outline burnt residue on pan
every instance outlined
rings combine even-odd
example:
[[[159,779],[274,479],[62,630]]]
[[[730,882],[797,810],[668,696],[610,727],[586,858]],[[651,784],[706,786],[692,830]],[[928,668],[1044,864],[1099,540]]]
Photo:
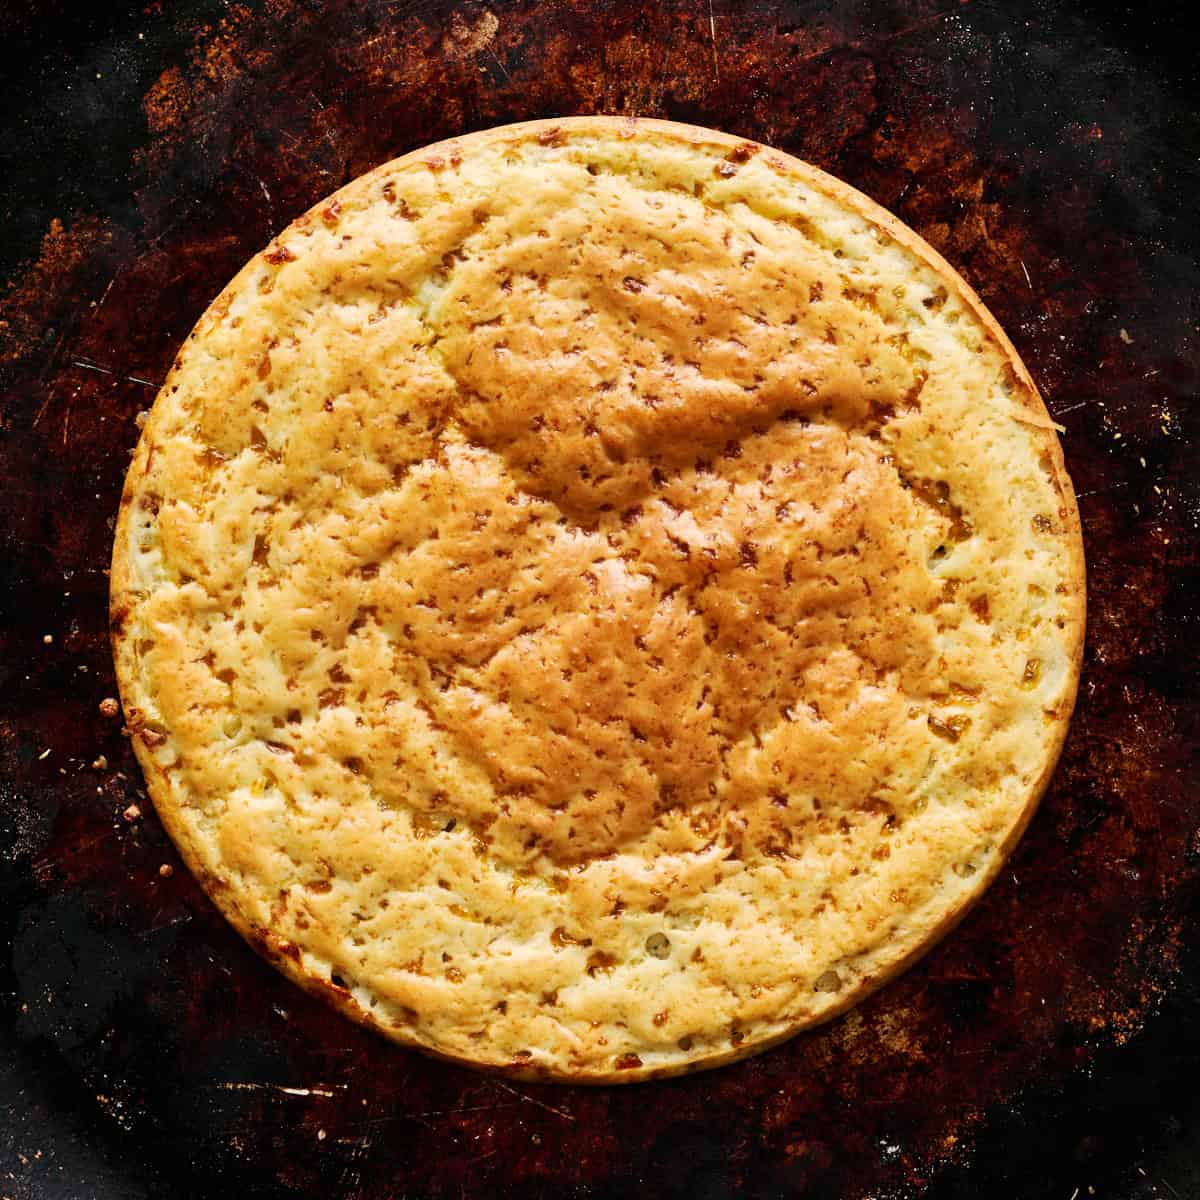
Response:
[[[263,1195],[704,1195],[1036,1197],[1188,1195],[1188,1181],[1139,1174],[1198,1061],[1175,1040],[1200,1011],[1194,916],[1200,849],[1195,648],[1200,634],[1197,457],[1197,120],[1149,65],[1058,3],[692,1],[649,6],[592,0],[457,4],[386,0],[154,3],[92,20],[80,45],[33,32],[67,4],[19,2],[0,23],[29,62],[8,77],[1,158],[10,278],[0,304],[0,922],[13,953],[0,956],[0,1035],[17,1073],[0,1088],[0,1193],[39,1197],[86,1168],[92,1195],[212,1195],[219,1184]],[[116,692],[106,639],[106,569],[119,490],[142,413],[191,325],[239,265],[308,205],[378,162],[443,136],[521,118],[599,111],[653,115],[711,125],[777,145],[832,171],[893,209],[961,269],[1012,336],[1058,419],[1083,514],[1090,580],[1090,635],[1077,715],[1055,783],[1009,868],[964,925],[915,969],[847,1016],[747,1063],[688,1079],[606,1091],[517,1085],[426,1060],[355,1028],[275,975],[224,924],[179,862],[149,807],[121,723],[100,708]]]

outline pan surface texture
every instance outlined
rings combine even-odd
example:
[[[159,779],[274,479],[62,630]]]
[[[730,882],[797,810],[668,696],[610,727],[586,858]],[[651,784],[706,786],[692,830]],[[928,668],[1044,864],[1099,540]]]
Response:
[[[456,4],[409,0],[165,0],[80,14],[64,0],[19,0],[0,15],[0,265],[0,898],[0,1197],[267,1196],[613,1196],[1000,1197],[1167,1197],[1199,1194],[1195,1023],[1200,1014],[1196,886],[1200,870],[1197,671],[1200,494],[1196,456],[1200,259],[1194,213],[1200,146],[1194,68],[1160,39],[1110,17],[1096,5],[911,0],[907,3],[554,0]],[[776,146],[854,185],[909,224],[963,274],[1010,336],[1058,422],[1082,517],[1090,620],[1076,713],[1054,781],[1007,868],[951,938],[857,1009],[756,1058],[699,1076],[601,1090],[526,1084],[430,1060],[348,1023],[263,964],[207,901],[155,817],[119,715],[107,630],[108,562],[120,489],[141,420],[193,323],[243,263],[313,203],[382,162],[440,139],[513,121],[603,112],[683,120]]]

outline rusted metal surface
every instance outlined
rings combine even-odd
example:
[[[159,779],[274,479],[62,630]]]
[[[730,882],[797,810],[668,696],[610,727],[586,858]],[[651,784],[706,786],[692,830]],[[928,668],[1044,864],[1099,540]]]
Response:
[[[158,0],[73,57],[12,122],[9,156],[40,144],[29,123],[63,113],[84,135],[48,137],[66,159],[7,172],[10,282],[0,305],[0,925],[13,956],[0,955],[2,1042],[23,1083],[0,1094],[0,1196],[210,1194],[220,1185],[264,1195],[329,1193],[358,1196],[573,1195],[1040,1196],[1189,1194],[1136,1169],[1154,1120],[1122,1114],[1121,1097],[1177,1114],[1181,1048],[1173,1038],[1200,1014],[1194,916],[1200,853],[1196,647],[1200,634],[1197,454],[1197,123],[1179,93],[1058,3],[694,1],[655,5],[579,0],[452,5],[411,0],[270,0],[238,6]],[[1090,576],[1090,633],[1079,707],[1057,778],[1010,868],[958,932],[915,969],[846,1017],[749,1062],[703,1076],[624,1089],[581,1090],[511,1084],[417,1057],[350,1025],[273,974],[227,927],[180,864],[147,803],[127,741],[98,705],[116,692],[105,634],[106,573],[114,512],[137,421],[192,323],[239,265],[300,211],[363,170],[433,139],[514,119],[596,111],[662,116],[723,128],[792,151],[862,188],[923,234],[969,278],[1015,341],[1059,420],[1083,515]],[[77,1161],[64,1146],[90,1147],[95,1189],[61,1190]],[[8,19],[19,46],[39,14],[18,3]]]

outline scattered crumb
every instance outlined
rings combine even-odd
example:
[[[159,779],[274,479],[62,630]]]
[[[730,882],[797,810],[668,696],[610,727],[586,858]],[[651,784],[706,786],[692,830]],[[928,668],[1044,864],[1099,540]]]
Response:
[[[1122,327],[1119,331],[1119,335],[1123,343],[1127,345],[1132,344],[1133,340],[1125,328]]]
[[[320,1129],[317,1133],[317,1141],[324,1141],[327,1135],[325,1129]]]
[[[133,822],[142,816],[141,808],[137,804],[131,804],[124,810],[123,817],[128,822]]]
[[[46,633],[42,639],[44,644],[49,645],[53,643],[54,639],[52,634]]]
[[[46,747],[38,757],[39,761],[45,760],[51,753],[51,749]]]
[[[108,765],[107,759],[104,755],[100,755],[92,762],[91,766],[93,770],[102,771],[107,769]]]
[[[119,703],[115,698],[107,697],[100,702],[99,709],[101,715],[107,718],[113,718],[119,715],[120,709]]]
[[[158,872],[159,876],[164,879],[172,877],[174,873],[173,868],[169,863],[164,863],[159,866]]]

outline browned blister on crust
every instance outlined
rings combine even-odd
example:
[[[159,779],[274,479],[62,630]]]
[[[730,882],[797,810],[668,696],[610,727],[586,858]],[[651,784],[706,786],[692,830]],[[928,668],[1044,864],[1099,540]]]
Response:
[[[393,1038],[454,1059],[534,1077],[604,1083],[673,1073],[737,1059],[848,1007],[907,964],[952,924],[993,878],[1044,790],[1064,736],[1077,685],[1084,616],[1084,573],[1077,512],[1054,428],[1014,349],[957,274],[916,236],[859,194],[804,163],[715,132],[657,122],[585,118],[493,129],[410,155],[358,179],[295,223],[238,275],[199,323],[154,406],[129,472],[113,558],[114,651],[130,728],[158,813],[227,918],[292,978]]]

